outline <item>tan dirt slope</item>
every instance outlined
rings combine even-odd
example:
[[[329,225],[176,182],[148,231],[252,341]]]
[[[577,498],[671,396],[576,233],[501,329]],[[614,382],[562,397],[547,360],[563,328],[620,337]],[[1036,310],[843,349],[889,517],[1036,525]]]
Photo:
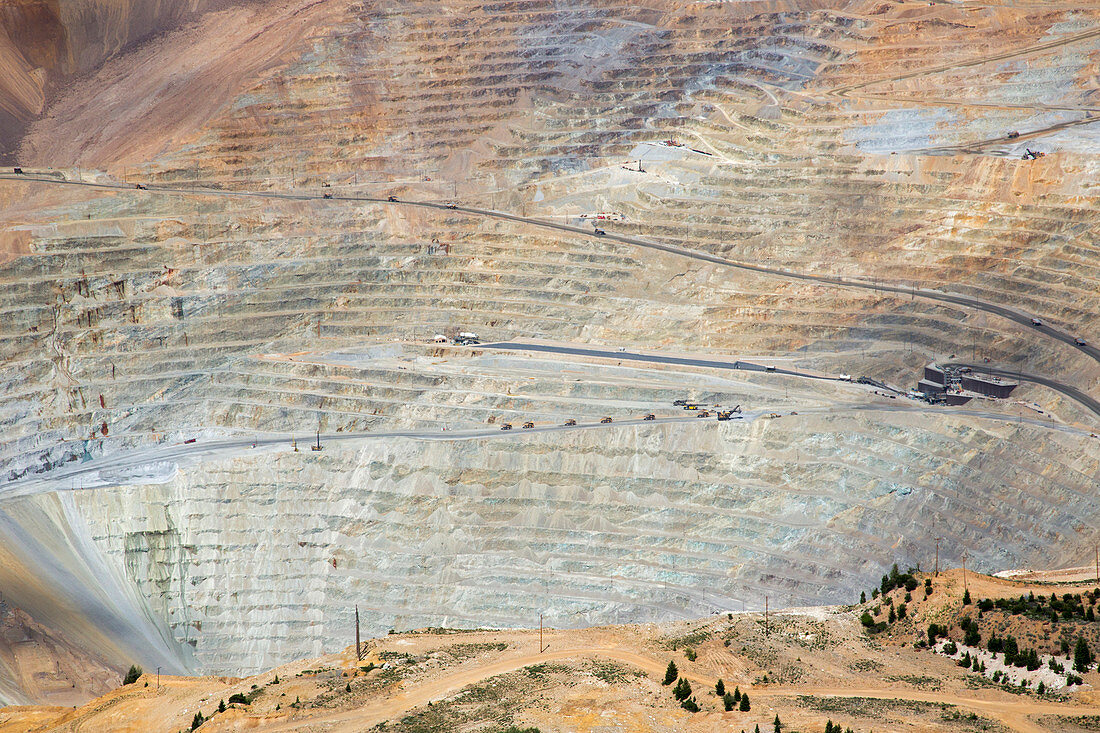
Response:
[[[988,684],[939,655],[912,647],[913,635],[901,625],[871,639],[856,619],[865,606],[800,609],[770,614],[741,614],[662,625],[603,627],[574,631],[458,631],[433,628],[366,641],[364,661],[357,663],[350,648],[338,654],[297,662],[249,678],[182,678],[149,676],[71,711],[52,708],[7,708],[0,711],[0,731],[120,731],[171,730],[188,727],[197,711],[209,718],[204,731],[363,731],[387,721],[386,731],[470,730],[506,724],[533,725],[544,731],[594,731],[604,724],[631,731],[714,731],[769,726],[776,715],[793,730],[817,731],[830,719],[856,731],[1072,731],[1100,712],[1095,690],[1100,674],[1087,672],[1084,686],[1071,693],[1038,695]],[[910,603],[914,615],[962,611],[962,572],[954,570],[932,578],[933,595]],[[967,585],[976,598],[1050,591],[1049,584],[1013,582],[968,573]],[[678,707],[662,681],[670,660],[689,683],[702,711],[692,714]],[[750,711],[725,711],[713,689],[718,679],[750,696]],[[219,714],[218,705],[237,692],[250,699]],[[1082,592],[1092,585],[1059,590]]]

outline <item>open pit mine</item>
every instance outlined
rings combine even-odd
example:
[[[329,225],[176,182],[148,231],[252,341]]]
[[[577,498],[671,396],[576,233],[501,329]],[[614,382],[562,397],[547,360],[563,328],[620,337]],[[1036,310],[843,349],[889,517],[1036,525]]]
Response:
[[[78,705],[115,687],[131,663],[166,674],[248,675],[351,645],[358,611],[363,638],[425,627],[577,629],[851,602],[892,567],[962,566],[979,572],[1092,564],[1100,519],[1100,8],[1089,2],[835,0],[408,2],[336,0],[8,0],[0,23],[0,704]]]

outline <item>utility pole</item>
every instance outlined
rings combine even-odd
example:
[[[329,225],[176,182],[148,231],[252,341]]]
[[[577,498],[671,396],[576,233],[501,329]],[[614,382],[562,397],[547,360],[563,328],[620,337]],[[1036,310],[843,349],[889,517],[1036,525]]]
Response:
[[[765,599],[765,636],[769,635],[769,628],[768,605],[768,597],[766,594]]]
[[[540,638],[539,647],[540,649],[539,654],[543,653],[548,647],[550,645],[543,645],[543,616],[541,613],[539,616],[540,627],[539,630],[540,634]]]
[[[358,609],[356,603],[355,608],[355,635],[356,647],[357,661],[362,661],[362,654],[360,640],[360,627]]]
[[[964,552],[962,556],[962,573],[963,579],[964,593],[967,592],[966,571],[966,565],[967,553]]]
[[[941,538],[937,537],[935,539],[935,558],[934,573],[934,577],[938,577],[938,553],[940,541]]]
[[[157,668],[157,687],[158,691],[159,691],[161,687],[160,680],[160,672],[161,668],[159,665]]]
[[[1096,564],[1096,581],[1099,586],[1100,584],[1100,545],[1094,544],[1094,548]]]

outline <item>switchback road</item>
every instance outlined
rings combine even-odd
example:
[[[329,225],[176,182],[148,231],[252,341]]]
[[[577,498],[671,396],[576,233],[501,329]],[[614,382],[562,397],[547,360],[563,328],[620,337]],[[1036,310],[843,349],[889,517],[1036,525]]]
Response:
[[[598,234],[592,229],[546,220],[473,207],[426,201],[390,201],[386,198],[332,194],[330,198],[315,194],[212,189],[195,187],[173,187],[149,185],[139,190],[128,184],[117,182],[70,181],[55,177],[39,175],[0,174],[0,179],[55,185],[83,186],[151,194],[251,197],[281,200],[368,203],[402,207],[414,207],[458,212],[490,219],[502,220],[655,250],[749,272],[824,285],[868,290],[930,300],[991,313],[1026,327],[1032,327],[1034,315],[967,295],[826,275],[810,274],[752,264],[678,246],[612,233]],[[1100,363],[1100,350],[1093,346],[1076,344],[1074,335],[1045,325],[1035,328],[1036,332],[1069,345]]]

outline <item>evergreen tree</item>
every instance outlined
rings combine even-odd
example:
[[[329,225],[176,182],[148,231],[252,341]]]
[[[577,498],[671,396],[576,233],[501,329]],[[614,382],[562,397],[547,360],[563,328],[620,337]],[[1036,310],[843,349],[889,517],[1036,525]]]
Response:
[[[205,721],[201,711],[197,711],[193,719],[191,726],[191,730],[193,731],[200,727]]]
[[[1074,669],[1079,672],[1087,671],[1092,662],[1092,654],[1084,638],[1079,636],[1074,651]]]
[[[136,665],[132,665],[126,675],[123,681],[123,685],[128,685],[137,681],[143,673],[142,667]]]
[[[897,615],[893,606],[891,604],[888,619],[888,623],[892,624],[896,622],[897,618]]]
[[[964,591],[963,601],[963,605],[967,605],[971,604],[972,600],[968,589]]]
[[[226,706],[224,700],[220,700],[218,708],[218,712],[222,713],[226,711]]]
[[[662,684],[668,686],[678,678],[678,670],[674,662],[675,661],[670,661],[668,667],[666,668],[666,672],[664,680]]]
[[[756,724],[755,728],[754,729],[754,733],[760,733],[759,724]]]
[[[740,691],[738,686],[736,686],[733,694],[733,698],[735,702],[739,703],[742,697],[742,693]]]
[[[725,688],[723,680],[719,678],[716,683],[715,688],[715,694],[720,697],[725,694]]]
[[[773,722],[774,733],[781,733],[781,728],[782,724],[777,713]]]
[[[829,719],[826,724],[824,731],[824,733],[834,733],[833,725],[831,719]]]
[[[865,591],[861,591],[860,602],[862,604],[866,603],[866,593]]]
[[[751,710],[750,704],[749,697],[747,693],[743,693],[740,700],[739,706],[739,710],[743,712],[747,712]]]
[[[725,693],[722,698],[725,711],[731,711],[735,708],[736,702],[733,696],[729,693]]]

